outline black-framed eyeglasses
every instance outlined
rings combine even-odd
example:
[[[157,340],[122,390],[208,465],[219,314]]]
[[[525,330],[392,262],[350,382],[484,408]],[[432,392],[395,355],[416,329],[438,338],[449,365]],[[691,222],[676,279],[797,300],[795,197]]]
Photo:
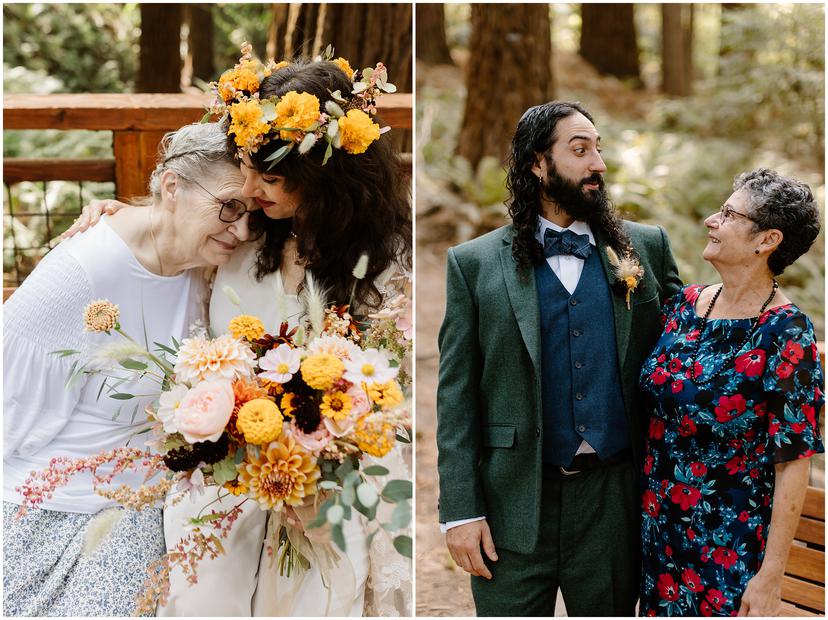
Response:
[[[195,180],[179,174],[180,177],[196,185],[220,204],[219,220],[225,223],[232,223],[241,219],[247,211],[246,205],[241,200],[233,199],[223,200],[217,197]]]
[[[733,216],[739,216],[749,220],[754,221],[750,215],[734,210],[730,206],[725,204],[721,208],[720,212],[723,220],[728,221],[732,221]]]

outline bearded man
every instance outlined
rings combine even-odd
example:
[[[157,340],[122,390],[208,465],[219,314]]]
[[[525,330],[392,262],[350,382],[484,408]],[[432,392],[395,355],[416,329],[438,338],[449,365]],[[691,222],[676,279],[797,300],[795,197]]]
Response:
[[[664,229],[621,220],[610,203],[604,185],[600,138],[590,114],[577,103],[550,102],[525,111],[512,141],[508,178],[511,224],[449,250],[447,260],[447,308],[439,336],[440,366],[437,400],[441,522],[452,558],[472,576],[472,589],[478,615],[511,616],[552,616],[559,587],[569,616],[633,616],[639,579],[639,467],[643,452],[645,419],[637,397],[638,372],[661,332],[660,304],[681,286]]]

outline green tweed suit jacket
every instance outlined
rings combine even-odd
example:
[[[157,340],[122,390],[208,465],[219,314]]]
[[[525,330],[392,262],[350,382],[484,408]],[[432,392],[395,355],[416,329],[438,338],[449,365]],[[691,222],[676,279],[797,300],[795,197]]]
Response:
[[[437,434],[440,487],[439,515],[441,523],[486,515],[496,546],[527,554],[536,547],[539,531],[542,474],[542,430],[540,312],[533,270],[519,270],[512,254],[513,227],[509,225],[450,249],[447,258],[447,307],[439,335],[440,360],[437,399]],[[624,222],[644,270],[642,282],[633,294],[629,311],[623,297],[613,293],[614,324],[606,327],[615,331],[623,397],[636,464],[642,459],[646,419],[638,401],[638,378],[641,366],[661,333],[660,308],[663,301],[678,291],[681,285],[665,231],[660,227]],[[595,237],[608,283],[614,281],[603,238]]]

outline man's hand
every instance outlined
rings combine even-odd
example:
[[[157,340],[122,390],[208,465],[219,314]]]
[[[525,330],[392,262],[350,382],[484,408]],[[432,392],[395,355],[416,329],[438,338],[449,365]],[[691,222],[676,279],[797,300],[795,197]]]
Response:
[[[459,566],[472,575],[482,577],[486,579],[492,579],[492,574],[486,566],[481,553],[481,545],[487,557],[492,561],[498,561],[494,543],[486,520],[480,520],[451,528],[446,533],[446,543],[453,559]]]
[[[741,605],[738,612],[738,616],[751,616],[774,617],[779,615],[781,610],[781,575],[761,570],[748,582],[741,600]]]
[[[95,225],[103,214],[111,215],[116,213],[119,209],[130,206],[114,199],[106,199],[104,200],[92,200],[89,205],[84,207],[81,214],[75,221],[69,229],[63,233],[61,237],[65,239],[70,237],[77,233],[85,231],[91,226]]]

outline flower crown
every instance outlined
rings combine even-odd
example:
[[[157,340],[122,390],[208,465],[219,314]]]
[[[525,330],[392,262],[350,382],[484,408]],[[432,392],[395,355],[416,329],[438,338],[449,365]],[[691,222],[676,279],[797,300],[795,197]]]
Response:
[[[352,91],[344,95],[338,90],[330,93],[331,98],[322,104],[315,95],[304,92],[290,91],[279,97],[260,98],[259,88],[263,79],[290,64],[287,60],[277,63],[271,59],[266,65],[252,56],[252,45],[245,42],[241,49],[242,56],[234,68],[223,73],[218,81],[210,84],[216,98],[208,113],[229,118],[228,135],[232,136],[240,152],[252,154],[273,140],[287,142],[265,159],[272,168],[296,147],[301,155],[311,150],[320,139],[328,142],[322,165],[327,162],[335,148],[340,148],[351,154],[361,154],[391,127],[380,128],[370,117],[376,113],[375,100],[379,94],[396,92],[396,87],[387,81],[387,70],[381,62],[375,67],[354,71],[347,60],[340,57],[333,60],[333,49],[330,45],[316,61],[331,61],[339,67],[353,83]]]

